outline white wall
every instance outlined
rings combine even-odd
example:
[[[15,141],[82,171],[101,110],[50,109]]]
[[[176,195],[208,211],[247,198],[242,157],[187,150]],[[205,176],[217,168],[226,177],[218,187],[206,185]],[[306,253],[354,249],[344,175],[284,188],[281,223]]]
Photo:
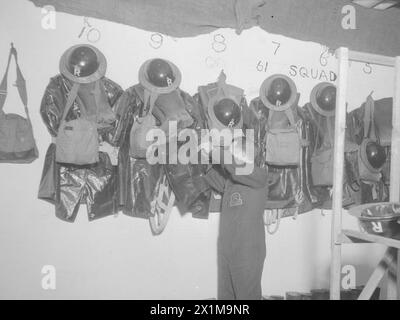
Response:
[[[59,298],[202,299],[216,296],[216,244],[218,225],[218,213],[212,213],[207,221],[193,219],[189,216],[181,217],[175,210],[164,233],[157,237],[152,236],[147,221],[124,216],[110,217],[91,223],[87,222],[86,209],[82,208],[75,224],[68,224],[55,218],[53,206],[36,198],[45,153],[51,139],[40,118],[39,107],[42,95],[50,77],[58,73],[58,62],[61,55],[71,45],[86,41],[77,37],[83,26],[83,18],[59,13],[56,17],[57,30],[45,30],[41,27],[42,11],[26,0],[1,1],[3,5],[0,14],[0,71],[4,71],[10,42],[14,42],[19,52],[20,65],[27,81],[30,110],[41,158],[29,165],[0,164],[0,298]],[[154,50],[150,45],[152,33],[113,23],[90,19],[90,23],[101,31],[101,40],[95,44],[108,58],[108,76],[125,88],[137,83],[137,71],[144,60],[154,57],[168,58],[178,65],[183,74],[182,89],[194,94],[198,85],[215,81],[222,67],[225,71],[230,83],[244,88],[249,101],[257,95],[259,86],[266,77],[274,73],[289,74],[291,65],[307,67],[308,73],[336,71],[335,60],[330,56],[328,67],[321,67],[318,60],[323,49],[319,44],[302,42],[270,34],[256,28],[244,32],[239,37],[232,30],[221,30],[213,34],[183,39],[175,39],[164,36],[162,47]],[[279,232],[273,236],[267,236],[267,256],[263,279],[263,294],[282,294],[286,291],[305,291],[328,286],[330,253],[330,214],[322,216],[318,210],[300,217],[295,221],[288,219],[282,222]],[[363,65],[353,63],[351,67],[351,86],[348,99],[351,108],[358,107],[373,89],[377,98],[391,95],[391,71],[374,66],[372,75],[363,74]],[[357,269],[357,281],[361,283],[379,260],[383,248],[376,245],[353,245],[343,249],[344,264],[353,264]],[[57,290],[44,291],[41,286],[41,270],[44,265],[54,265],[57,272]],[[310,91],[319,81],[296,75],[294,79],[301,94],[301,104],[307,103]],[[6,112],[23,111],[15,90],[9,90]],[[226,51],[218,54],[212,49],[213,37],[217,33],[225,35]],[[358,228],[356,222],[345,214],[344,224],[348,227]],[[258,61],[269,62],[267,72],[257,70]],[[275,45],[271,41],[279,41],[281,45],[274,56]],[[13,66],[8,83],[13,83],[15,75]]]

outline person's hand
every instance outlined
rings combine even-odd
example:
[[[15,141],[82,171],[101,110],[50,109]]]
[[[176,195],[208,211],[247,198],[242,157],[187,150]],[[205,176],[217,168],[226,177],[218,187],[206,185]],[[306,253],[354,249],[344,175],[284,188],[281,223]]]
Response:
[[[108,154],[112,165],[115,166],[119,165],[118,164],[118,158],[119,148],[111,146],[108,142],[103,141],[100,145],[99,147],[99,151],[104,152]]]
[[[247,147],[245,138],[243,137],[239,137],[234,139],[233,143],[229,145],[229,151],[234,160],[240,164],[241,163],[246,163],[250,164],[254,163],[254,152],[255,152],[254,148],[252,149],[247,150],[246,147]]]
[[[212,147],[211,143],[208,141],[206,142],[202,142],[198,147],[198,148],[199,153],[200,151],[201,157],[208,158],[209,158],[210,155],[213,148]]]

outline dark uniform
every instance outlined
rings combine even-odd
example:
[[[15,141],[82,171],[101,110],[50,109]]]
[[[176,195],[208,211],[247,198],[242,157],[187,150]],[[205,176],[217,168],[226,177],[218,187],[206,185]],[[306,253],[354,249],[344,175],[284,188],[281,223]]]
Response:
[[[266,253],[265,234],[263,219],[267,180],[266,170],[256,167],[250,175],[235,175],[236,166],[232,164],[215,165],[207,172],[206,179],[215,190],[223,194],[220,221],[218,243],[218,299],[227,300],[235,299],[240,300],[258,300],[262,299],[261,280]]]

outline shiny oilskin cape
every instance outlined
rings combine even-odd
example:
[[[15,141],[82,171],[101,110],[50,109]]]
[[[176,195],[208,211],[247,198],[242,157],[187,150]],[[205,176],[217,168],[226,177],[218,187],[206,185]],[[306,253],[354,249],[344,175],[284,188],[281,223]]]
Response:
[[[282,217],[308,212],[318,203],[319,199],[317,195],[311,187],[311,176],[310,159],[311,157],[310,146],[302,147],[302,153],[300,159],[300,165],[297,167],[280,167],[267,165],[264,160],[263,166],[267,169],[268,175],[268,192],[266,196],[266,209],[289,209],[284,211]],[[252,116],[246,120],[255,131],[255,142],[260,151],[260,158],[266,159],[265,151],[266,153],[265,139],[269,110],[263,103],[260,98],[254,98],[250,104],[250,108],[253,112]],[[306,119],[301,109],[297,107],[297,112],[299,119],[299,129],[300,137],[306,141],[310,141],[311,137],[310,123]]]
[[[55,155],[56,146],[53,142],[47,150],[39,190],[38,197],[55,205],[56,216],[61,219],[70,222],[74,221],[78,212],[80,203],[86,203],[90,221],[113,214],[118,211],[117,200],[118,189],[117,184],[118,180],[117,168],[112,165],[108,154],[100,152],[100,160],[97,164],[81,166],[68,165],[61,165],[56,162]],[[66,103],[68,94],[72,87],[73,83],[61,74],[51,78],[41,102],[40,112],[43,120],[49,132],[53,138],[57,136],[57,133]],[[122,88],[111,80],[104,77],[100,79],[102,90],[112,110],[116,101],[123,92]],[[99,129],[99,135],[101,140],[115,146],[114,131],[119,119]],[[80,114],[79,108],[85,108],[86,112],[90,107],[84,105],[85,98],[76,99],[76,104],[67,115],[67,121],[77,118]]]
[[[144,116],[147,112],[142,95],[143,89],[142,85],[138,84],[126,90],[117,103],[116,109],[117,119],[120,119],[114,138],[116,142],[121,145],[119,156],[119,170],[125,173],[119,182],[120,195],[119,198],[119,203],[123,208],[123,212],[129,216],[147,218],[151,215],[151,202],[156,196],[154,193],[157,182],[163,175],[167,176],[169,184],[173,191],[176,197],[176,203],[181,212],[192,212],[194,217],[205,218],[208,214],[209,201],[211,193],[208,185],[202,177],[205,170],[202,165],[151,165],[144,159],[137,159],[130,157],[129,152],[130,143],[129,138],[129,134],[136,116]],[[195,102],[188,94],[178,89],[179,94],[182,98],[188,112],[192,117],[195,120],[192,127],[196,130],[203,127],[202,120]],[[155,101],[155,108],[162,108]]]
[[[382,179],[378,182],[367,182],[360,181],[358,173],[358,156],[356,152],[346,154],[346,174],[350,177],[354,186],[352,195],[355,204],[361,204],[375,202],[381,202],[388,201],[389,197],[390,169],[390,149],[392,126],[392,116],[393,98],[384,98],[375,101],[374,125],[376,134],[381,144],[386,149],[387,159],[382,171]],[[360,107],[352,111],[347,115],[346,136],[354,143],[358,145],[362,143],[364,136],[364,116],[366,103],[363,103]]]
[[[331,137],[329,137],[328,130],[328,118],[319,114],[312,108],[310,104],[306,104],[303,108],[303,115],[309,121],[310,138],[311,136],[309,148],[310,158],[312,155],[312,151],[316,149],[316,143],[318,148],[328,145],[330,144],[333,150],[333,141],[329,141],[330,138],[333,139],[334,132],[330,133]],[[310,183],[312,192],[316,197],[317,201],[313,204],[315,208],[324,209],[332,209],[332,191],[331,193],[332,186],[314,186],[311,178]],[[352,196],[354,187],[355,187],[351,182],[352,172],[348,173],[349,163],[349,154],[345,152],[345,172],[343,178],[343,195],[342,197],[343,207],[347,207],[354,204],[354,200]],[[350,141],[348,136],[349,132],[346,132],[346,142]],[[334,131],[334,122],[331,127]],[[346,147],[348,148],[350,144],[346,143]],[[309,163],[308,165],[311,171],[311,164]],[[331,172],[331,173],[333,177],[333,172]]]

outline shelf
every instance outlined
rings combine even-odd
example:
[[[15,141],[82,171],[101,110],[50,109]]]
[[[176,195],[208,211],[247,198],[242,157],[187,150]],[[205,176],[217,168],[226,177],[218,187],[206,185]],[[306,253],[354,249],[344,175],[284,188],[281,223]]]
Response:
[[[341,243],[375,243],[384,245],[395,248],[400,249],[400,240],[397,240],[380,236],[370,234],[352,230],[343,230],[341,234],[340,239]]]

